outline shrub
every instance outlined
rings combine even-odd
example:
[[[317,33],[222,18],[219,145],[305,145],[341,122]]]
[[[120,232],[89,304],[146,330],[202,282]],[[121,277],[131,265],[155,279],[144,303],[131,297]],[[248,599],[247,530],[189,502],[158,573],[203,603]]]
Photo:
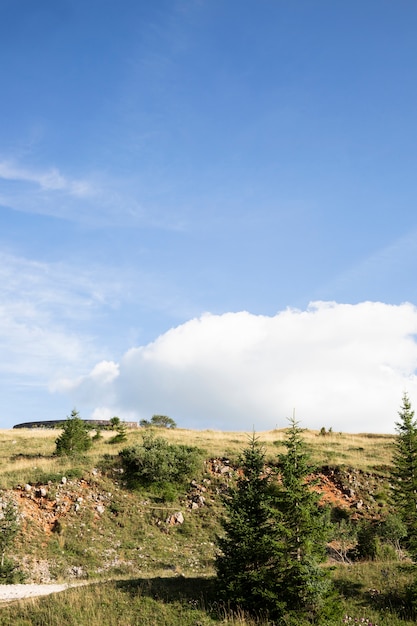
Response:
[[[357,538],[357,545],[355,551],[358,559],[368,559],[373,560],[377,557],[379,545],[378,530],[376,524],[368,520],[364,520],[358,525]]]
[[[0,565],[0,584],[16,584],[23,583],[25,579],[25,575],[16,565],[12,560],[8,558],[4,558],[3,562]]]
[[[157,437],[151,432],[145,432],[142,438],[142,444],[120,450],[119,456],[129,485],[134,487],[138,485],[147,486],[163,486],[166,492],[166,484],[172,484],[179,488],[201,471],[202,461],[202,451],[195,447],[170,443],[161,437]]]

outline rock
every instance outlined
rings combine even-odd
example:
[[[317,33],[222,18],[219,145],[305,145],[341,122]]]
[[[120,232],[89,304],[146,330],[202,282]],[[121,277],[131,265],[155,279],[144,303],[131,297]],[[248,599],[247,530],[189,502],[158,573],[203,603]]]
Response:
[[[80,566],[74,566],[72,567],[71,567],[68,573],[69,573],[70,577],[79,578],[80,578],[84,576],[84,571],[82,567]]]
[[[26,492],[30,492],[32,490],[32,486],[30,484],[26,484],[24,488]]]
[[[184,517],[182,513],[180,512],[176,512],[168,517],[166,521],[167,524],[170,525],[183,524],[184,522]]]
[[[105,507],[102,505],[98,505],[96,506],[96,510],[99,514],[103,514],[105,511]]]
[[[45,488],[40,488],[39,494],[40,492],[40,497],[46,498],[44,497],[46,497],[48,492],[47,491]]]
[[[61,479],[61,484],[65,485],[67,483],[67,479],[64,475]]]

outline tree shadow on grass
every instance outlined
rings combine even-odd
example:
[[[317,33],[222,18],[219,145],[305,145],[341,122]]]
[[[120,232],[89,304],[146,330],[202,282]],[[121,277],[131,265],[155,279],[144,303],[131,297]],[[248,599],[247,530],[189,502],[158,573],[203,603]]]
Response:
[[[132,596],[143,595],[166,603],[173,602],[195,602],[204,608],[215,603],[216,597],[215,578],[198,577],[190,578],[179,576],[177,577],[161,578],[161,577],[120,581],[116,581],[116,587],[128,593]]]
[[[365,594],[368,605],[380,611],[388,611],[403,620],[409,620],[415,623],[416,617],[416,613],[413,607],[411,599],[408,591],[389,590],[383,593],[380,593],[376,590],[370,589]]]
[[[363,584],[361,583],[348,580],[338,580],[333,583],[335,588],[338,593],[346,598],[362,600],[364,597]]]
[[[49,459],[56,458],[52,455],[47,455],[40,453],[17,453],[10,456],[10,460],[14,462],[20,460],[31,460],[43,458],[45,459]]]

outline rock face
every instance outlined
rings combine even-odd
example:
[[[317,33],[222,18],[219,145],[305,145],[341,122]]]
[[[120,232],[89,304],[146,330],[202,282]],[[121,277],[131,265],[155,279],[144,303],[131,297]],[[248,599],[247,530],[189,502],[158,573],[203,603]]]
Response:
[[[71,512],[79,512],[82,507],[86,507],[96,515],[104,515],[107,506],[111,501],[111,494],[101,491],[94,483],[84,479],[73,480],[63,476],[58,484],[54,485],[52,483],[35,487],[29,484],[16,488],[13,492],[14,498],[18,505],[24,521],[32,523],[41,528],[46,536],[56,531],[59,526]]]

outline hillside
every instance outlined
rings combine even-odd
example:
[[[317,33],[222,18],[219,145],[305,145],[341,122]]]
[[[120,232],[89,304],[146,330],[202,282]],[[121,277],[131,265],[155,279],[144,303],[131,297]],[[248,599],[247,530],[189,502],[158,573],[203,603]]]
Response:
[[[29,599],[1,607],[2,626],[83,626],[214,626],[220,624],[247,626],[273,626],[270,621],[236,612],[218,601],[214,577],[215,537],[221,530],[220,520],[223,513],[223,494],[240,473],[239,455],[247,445],[250,434],[176,429],[159,430],[156,434],[173,444],[202,451],[197,469],[183,484],[179,476],[177,483],[133,484],[121,463],[120,450],[137,445],[144,447],[143,432],[130,430],[127,441],[118,445],[110,444],[112,433],[106,432],[83,457],[73,460],[53,455],[59,430],[0,430],[0,498],[2,502],[12,499],[19,508],[19,529],[13,545],[6,554],[16,566],[15,575],[24,577],[26,583],[69,583],[73,588],[39,599]],[[340,614],[324,623],[329,626],[358,622],[370,626],[410,626],[416,622],[411,583],[415,580],[414,566],[400,546],[392,512],[390,476],[394,436],[386,435],[335,433],[323,430],[303,432],[317,470],[309,477],[311,488],[321,492],[321,504],[330,506],[333,532],[328,544],[326,568],[330,568]],[[266,472],[274,469],[285,438],[285,429],[258,433],[266,451]],[[297,626],[307,626],[307,622],[298,619]]]
[[[237,458],[247,439],[246,434],[208,431],[166,430],[159,433],[172,442],[198,446],[204,449],[204,463],[199,474],[194,477],[177,497],[158,494],[144,488],[133,490],[127,488],[121,468],[115,464],[119,450],[141,440],[141,433],[130,431],[126,442],[117,446],[107,444],[111,434],[107,433],[81,461],[54,457],[54,442],[59,431],[35,430],[4,431],[0,432],[0,483],[3,498],[11,496],[18,505],[21,524],[12,555],[29,582],[43,582],[107,578],[116,576],[175,575],[213,575],[214,544],[222,508],[221,495],[233,480],[238,470]],[[389,489],[388,474],[393,436],[334,434],[308,431],[304,434],[319,469],[314,476],[319,482],[313,488],[322,493],[322,501],[355,520],[362,518],[378,519],[388,511]],[[267,461],[273,465],[284,436],[283,429],[259,434],[267,450]]]

